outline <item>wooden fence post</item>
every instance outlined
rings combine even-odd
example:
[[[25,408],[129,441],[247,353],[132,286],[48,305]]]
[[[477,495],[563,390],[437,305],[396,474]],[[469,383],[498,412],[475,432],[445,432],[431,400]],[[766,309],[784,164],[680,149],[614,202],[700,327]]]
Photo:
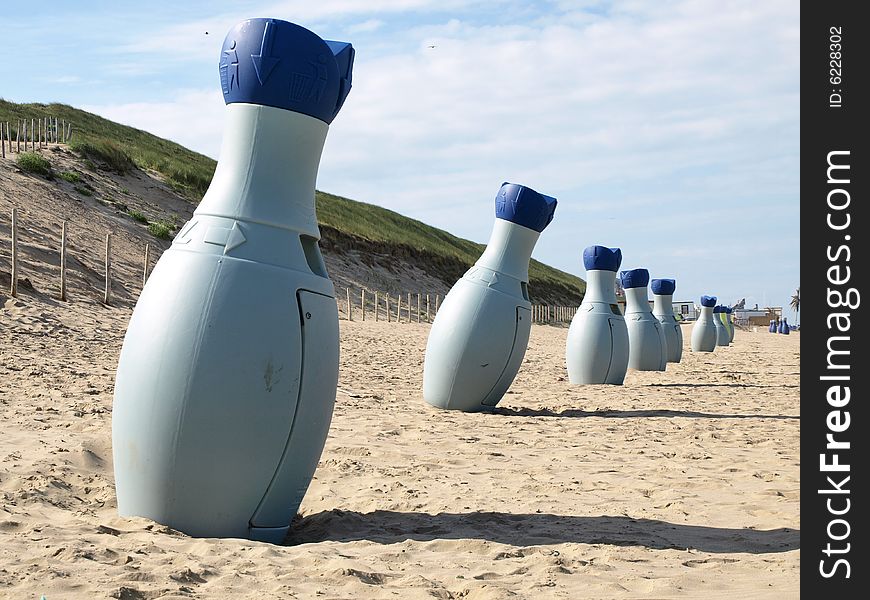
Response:
[[[30,137],[31,151],[35,153],[35,119],[32,118],[31,121],[30,133]]]
[[[18,124],[16,131],[16,153],[20,153],[21,149],[20,148],[20,141],[21,135],[20,137],[21,129],[21,123],[19,119]]]
[[[61,143],[65,143],[66,139],[65,140],[66,124],[65,119],[61,119],[61,124],[60,139]]]
[[[364,323],[365,319],[365,290],[363,287],[361,290],[361,319]]]
[[[386,314],[387,322],[390,323],[391,321],[390,300],[390,296],[389,293],[385,293],[385,302]]]
[[[440,294],[436,294],[435,301],[435,314],[437,315],[440,305]]]
[[[66,275],[65,271],[66,265],[66,251],[67,229],[67,222],[65,219],[62,223],[61,245],[60,256],[60,301],[66,301]]]
[[[401,303],[402,297],[401,293],[397,295],[397,306],[396,319],[397,323],[401,323]]]
[[[421,293],[417,293],[416,321],[420,324],[421,318]]]
[[[348,321],[352,321],[352,307],[351,302],[350,291],[349,286],[346,290],[347,317]]]
[[[0,148],[2,148],[2,158],[6,158],[6,142],[4,134],[4,130],[3,123],[0,123]],[[8,131],[8,124],[6,128]]]
[[[409,291],[407,294],[407,308],[408,316],[407,323],[411,323],[411,294]]]
[[[430,314],[430,294],[426,293],[426,321],[429,322],[431,321]]]
[[[144,255],[144,262],[142,283],[143,289],[147,281],[148,273],[150,258],[150,244],[146,243]]]
[[[111,298],[111,233],[106,233],[105,254],[105,281],[104,304],[109,305]]]
[[[376,290],[374,293],[374,318],[375,322],[378,322],[379,316],[379,292]]]
[[[12,212],[11,235],[12,250],[11,267],[11,283],[10,296],[17,297],[17,289],[18,269],[17,264],[18,260],[17,239],[17,209],[13,207]]]

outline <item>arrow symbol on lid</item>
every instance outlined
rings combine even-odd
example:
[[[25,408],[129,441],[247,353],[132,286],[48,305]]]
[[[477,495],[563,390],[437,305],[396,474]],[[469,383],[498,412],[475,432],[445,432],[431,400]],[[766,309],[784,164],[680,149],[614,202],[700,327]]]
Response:
[[[274,36],[274,24],[272,20],[268,20],[265,24],[261,46],[260,54],[251,56],[256,73],[261,85],[263,86],[280,59],[272,56],[272,48]]]

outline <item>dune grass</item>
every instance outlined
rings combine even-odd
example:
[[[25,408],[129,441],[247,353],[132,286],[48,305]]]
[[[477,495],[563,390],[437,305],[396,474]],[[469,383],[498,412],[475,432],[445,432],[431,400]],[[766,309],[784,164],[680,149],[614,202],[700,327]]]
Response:
[[[14,135],[18,119],[26,119],[29,129],[30,119],[42,116],[53,116],[72,124],[71,149],[97,167],[102,166],[120,173],[125,173],[135,166],[156,171],[162,174],[175,189],[194,201],[198,201],[205,192],[213,174],[216,163],[213,159],[188,149],[178,144],[141,130],[114,122],[94,114],[63,104],[15,103],[0,99],[0,120],[9,123]]]
[[[216,165],[213,159],[141,130],[116,123],[91,113],[62,104],[18,104],[0,99],[0,120],[9,122],[14,131],[17,120],[50,115],[72,123],[73,134],[70,146],[92,168],[106,168],[123,174],[134,167],[153,170],[161,174],[175,190],[193,202],[198,202],[207,189]],[[394,248],[397,253],[403,252],[403,248],[411,248],[456,264],[471,266],[483,252],[485,246],[458,237],[387,209],[318,191],[316,195],[317,213],[321,225],[332,228],[346,235]],[[530,267],[530,285],[534,297],[536,290],[548,290],[545,296],[567,303],[579,303],[585,290],[585,281],[532,259]],[[168,238],[174,229],[173,223],[159,222],[149,224],[149,229],[155,237]]]
[[[453,235],[445,231],[379,206],[360,202],[318,191],[316,196],[318,221],[323,225],[378,243],[408,246],[458,260],[470,267],[483,253],[485,246]],[[529,267],[530,285],[533,293],[536,286],[542,284],[563,289],[562,296],[573,296],[578,304],[587,286],[582,279],[549,266],[533,259]]]
[[[49,161],[39,154],[30,152],[24,152],[16,156],[16,163],[22,170],[26,172],[43,176],[48,178],[52,176],[52,169]]]

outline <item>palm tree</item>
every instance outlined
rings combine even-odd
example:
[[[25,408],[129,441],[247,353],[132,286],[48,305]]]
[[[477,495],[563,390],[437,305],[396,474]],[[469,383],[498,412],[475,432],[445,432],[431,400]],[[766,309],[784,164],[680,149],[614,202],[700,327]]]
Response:
[[[791,298],[790,304],[791,308],[795,311],[796,315],[796,324],[800,323],[799,322],[800,298],[800,287],[798,287],[795,293]]]

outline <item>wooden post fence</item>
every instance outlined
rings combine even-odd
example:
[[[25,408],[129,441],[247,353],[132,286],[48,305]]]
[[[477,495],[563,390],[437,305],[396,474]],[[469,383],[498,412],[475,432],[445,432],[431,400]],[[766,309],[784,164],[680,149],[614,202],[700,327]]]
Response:
[[[109,305],[111,300],[111,233],[106,233],[105,252],[105,281],[104,304]]]
[[[12,242],[11,277],[10,296],[17,297],[17,284],[18,272],[17,263],[18,259],[17,240],[17,209],[13,207],[12,211],[11,234]]]
[[[65,219],[62,224],[60,259],[60,301],[66,301],[66,251],[67,229],[67,222]]]
[[[146,243],[145,247],[144,258],[144,262],[142,283],[143,289],[147,281],[149,267],[150,257],[150,244]]]

